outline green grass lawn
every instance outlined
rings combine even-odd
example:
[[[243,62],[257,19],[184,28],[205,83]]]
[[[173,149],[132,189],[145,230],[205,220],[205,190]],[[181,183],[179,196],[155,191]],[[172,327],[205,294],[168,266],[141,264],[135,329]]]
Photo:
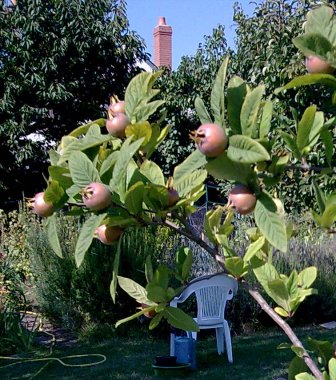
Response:
[[[92,344],[79,344],[73,348],[65,350],[54,350],[51,356],[60,358],[68,355],[101,354],[106,356],[106,361],[94,366],[74,368],[63,366],[57,362],[51,360],[41,373],[36,373],[48,362],[27,363],[0,369],[0,380],[29,379],[35,374],[34,379],[85,379],[89,380],[108,379],[137,379],[146,380],[157,379],[153,372],[152,365],[157,355],[169,355],[169,341],[146,336],[142,337],[135,333],[133,338],[127,338],[115,337],[108,340]],[[274,332],[245,336],[233,337],[233,347],[234,363],[229,365],[226,355],[217,356],[215,337],[203,336],[201,331],[197,345],[197,369],[191,372],[185,379],[203,379],[214,380],[218,379],[243,380],[269,380],[286,375],[286,370],[292,357],[291,350],[278,350],[277,346],[281,343],[287,341],[285,336],[280,333]],[[302,337],[310,336],[320,339],[333,341],[335,339],[336,331],[315,328],[298,330],[298,335]],[[83,364],[93,360],[98,360],[102,358],[88,358],[83,357],[65,361],[70,364]],[[34,353],[35,358],[46,356],[45,352]],[[4,366],[10,362],[2,358],[0,365]]]

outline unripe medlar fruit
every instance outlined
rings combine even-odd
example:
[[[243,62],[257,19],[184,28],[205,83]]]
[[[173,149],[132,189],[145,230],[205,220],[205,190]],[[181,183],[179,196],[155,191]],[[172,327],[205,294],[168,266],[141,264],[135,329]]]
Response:
[[[191,138],[195,141],[197,148],[206,156],[211,158],[218,157],[222,153],[223,153],[228,143],[228,138],[223,128],[216,124],[212,124],[210,123],[201,125],[198,129],[191,134]]]
[[[102,210],[110,205],[112,201],[112,196],[110,191],[107,186],[101,183],[97,182],[93,182],[86,187],[82,192],[82,199],[85,206],[91,210],[96,211]]]
[[[178,202],[179,199],[179,195],[177,191],[173,188],[169,188],[168,191],[168,206],[170,207],[174,205]]]
[[[113,136],[121,138],[125,137],[125,130],[127,126],[130,122],[129,123],[129,118],[123,113],[118,113],[111,119],[107,119],[106,122],[106,127],[108,132]]]
[[[120,236],[123,232],[124,231],[120,228],[115,226],[107,226],[103,224],[96,229],[96,236],[103,244],[107,245],[111,245],[117,241]]]
[[[155,311],[156,310],[150,310],[152,311],[148,311],[143,314],[146,316],[146,317],[151,319],[152,318],[157,314]],[[142,303],[141,304],[141,308],[142,310],[148,308],[149,306],[149,305]]]
[[[113,115],[118,113],[122,113],[125,114],[125,101],[120,101],[115,103],[114,103],[109,106],[109,108]]]
[[[47,217],[53,214],[54,210],[53,204],[44,200],[44,192],[40,192],[36,194],[32,200],[32,201],[31,205],[34,213],[42,217]]]
[[[256,197],[248,187],[240,184],[231,189],[228,198],[228,202],[231,207],[237,212],[242,215],[250,214],[254,209],[256,204]]]
[[[305,64],[306,68],[309,73],[320,73],[331,74],[334,70],[334,68],[327,62],[316,56],[307,56],[305,60]]]

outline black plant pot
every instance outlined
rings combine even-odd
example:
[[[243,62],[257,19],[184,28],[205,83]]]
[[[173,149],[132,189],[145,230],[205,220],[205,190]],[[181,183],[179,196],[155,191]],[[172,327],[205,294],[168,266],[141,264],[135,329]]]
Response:
[[[177,358],[176,356],[158,356],[157,355],[155,364],[158,366],[167,367],[172,367],[176,366],[176,362]]]

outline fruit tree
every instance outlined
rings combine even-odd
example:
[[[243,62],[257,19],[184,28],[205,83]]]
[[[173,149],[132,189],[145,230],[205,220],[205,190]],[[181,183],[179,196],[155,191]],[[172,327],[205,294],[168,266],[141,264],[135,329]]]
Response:
[[[330,165],[334,150],[332,140],[336,117],[325,114],[314,105],[309,105],[295,121],[295,132],[273,127],[273,99],[264,97],[265,86],[261,85],[251,88],[243,78],[236,76],[226,79],[229,58],[225,58],[214,79],[208,108],[199,96],[195,101],[195,107],[201,126],[190,136],[195,142],[195,149],[185,160],[175,167],[171,176],[166,178],[161,169],[151,158],[154,151],[167,136],[170,127],[163,124],[163,103],[154,85],[161,72],[139,74],[131,80],[124,95],[123,102],[112,96],[107,119],[99,119],[77,128],[63,138],[57,148],[50,151],[50,160],[48,184],[44,192],[35,197],[35,213],[47,217],[45,221],[51,246],[57,255],[62,257],[54,213],[61,210],[69,215],[81,215],[84,221],[78,237],[75,253],[76,264],[80,266],[93,239],[97,238],[106,244],[118,243],[124,230],[131,226],[164,225],[197,243],[258,302],[261,307],[287,335],[296,356],[289,368],[290,377],[300,380],[319,379],[336,379],[335,371],[336,365],[332,345],[311,340],[311,345],[323,359],[315,362],[287,322],[305,298],[317,292],[312,287],[318,268],[308,267],[298,273],[295,269],[289,274],[279,273],[272,263],[272,254],[276,250],[288,255],[287,248],[293,229],[284,212],[284,200],[277,198],[276,186],[280,186],[288,168],[313,177],[316,197],[316,207],[312,212],[312,217],[318,226],[331,233],[335,233],[336,207],[336,193],[324,194],[319,187],[320,174],[332,176],[336,170]],[[143,314],[152,316],[149,328],[154,328],[164,318],[173,326],[187,330],[197,330],[197,326],[191,317],[180,310],[169,306],[170,300],[179,293],[187,281],[192,261],[192,252],[182,246],[176,253],[176,268],[168,268],[165,264],[153,269],[150,257],[146,258],[145,267],[147,286],[143,287],[132,280],[118,275],[118,265],[121,252],[117,250],[110,291],[114,302],[118,285],[129,293],[141,306],[137,313],[118,322],[117,326]],[[309,11],[303,34],[295,39],[294,43],[304,55],[317,57],[332,67],[336,67],[336,19],[332,7],[324,5]],[[208,174],[232,184],[227,205],[215,207],[207,212],[202,232],[196,230],[188,223],[188,218],[196,209],[195,202],[204,194],[204,183]],[[254,216],[255,228],[245,231],[250,243],[243,256],[236,255],[232,234],[238,213]],[[329,73],[314,72],[295,78],[284,87],[277,89],[276,94],[296,87],[320,84],[336,90],[336,78]],[[317,147],[324,147],[328,159],[324,168],[311,167],[311,157]],[[276,306],[269,305],[259,291],[247,282],[247,273],[252,273]],[[176,288],[171,285],[170,278],[176,278],[181,284]]]

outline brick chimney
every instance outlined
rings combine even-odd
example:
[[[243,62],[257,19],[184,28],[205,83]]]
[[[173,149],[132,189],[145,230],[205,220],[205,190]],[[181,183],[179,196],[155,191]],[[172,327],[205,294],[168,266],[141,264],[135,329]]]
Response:
[[[165,17],[160,16],[157,25],[154,29],[154,34],[153,32],[154,40],[154,64],[159,67],[160,66],[164,66],[172,68],[172,27],[166,24]]]

